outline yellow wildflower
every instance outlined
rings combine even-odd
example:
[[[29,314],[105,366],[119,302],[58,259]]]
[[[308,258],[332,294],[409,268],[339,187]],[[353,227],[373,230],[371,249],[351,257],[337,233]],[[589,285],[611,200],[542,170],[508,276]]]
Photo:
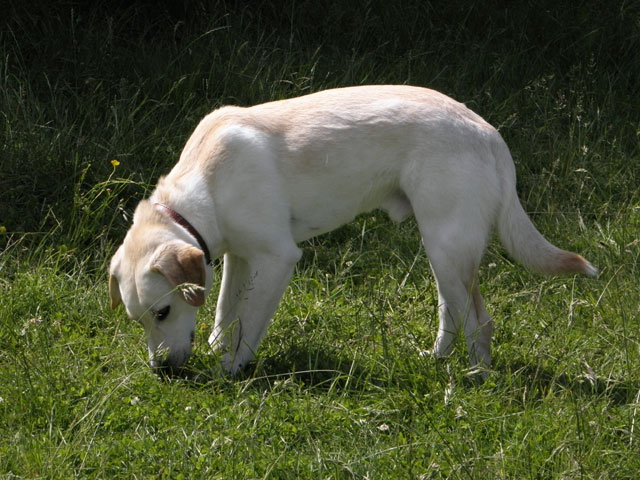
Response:
[[[120,162],[119,161],[114,159],[115,160],[111,160],[111,164],[112,164],[114,168],[118,166],[119,164],[120,166]]]

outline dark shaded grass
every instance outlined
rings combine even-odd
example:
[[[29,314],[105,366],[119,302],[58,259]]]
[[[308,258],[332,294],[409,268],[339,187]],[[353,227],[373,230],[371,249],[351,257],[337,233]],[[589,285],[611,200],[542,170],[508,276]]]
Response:
[[[613,4],[585,1],[567,8],[552,2],[296,2],[218,2],[173,3],[63,2],[7,3],[0,33],[0,474],[9,478],[223,478],[635,478],[639,470],[637,412],[640,400],[638,317],[639,147],[638,103],[640,31],[638,7],[631,2]],[[107,305],[105,263],[129,225],[132,209],[176,159],[187,137],[203,114],[223,104],[247,105],[333,87],[369,83],[404,83],[434,87],[464,102],[501,129],[516,161],[522,202],[549,240],[589,257],[603,272],[598,280],[536,277],[510,261],[500,246],[492,242],[481,270],[481,287],[496,323],[493,373],[481,384],[468,371],[463,341],[450,359],[437,363],[426,354],[436,332],[437,295],[413,220],[397,226],[377,212],[302,246],[304,254],[256,362],[235,380],[218,375],[217,358],[205,346],[215,305],[210,300],[198,318],[196,350],[189,377],[161,380],[148,370],[142,331]]]

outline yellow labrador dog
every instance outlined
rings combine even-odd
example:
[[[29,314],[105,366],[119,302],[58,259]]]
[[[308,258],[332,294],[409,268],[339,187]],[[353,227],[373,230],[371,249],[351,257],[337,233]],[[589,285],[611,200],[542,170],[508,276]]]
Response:
[[[582,257],[553,246],[537,231],[517,199],[514,163],[501,135],[473,111],[444,95],[428,89],[408,86],[364,86],[323,91],[302,97],[243,108],[226,106],[204,117],[188,141],[177,164],[159,183],[150,198],[138,204],[131,228],[111,261],[109,288],[112,308],[123,302],[128,315],[145,327],[151,365],[172,372],[180,369],[191,353],[197,307],[202,306],[212,285],[211,259],[224,255],[223,274],[210,345],[223,350],[223,367],[232,374],[252,360],[302,253],[296,244],[341,226],[360,213],[380,208],[396,222],[415,216],[437,284],[439,300],[439,328],[433,351],[438,358],[450,354],[457,332],[464,331],[472,365],[489,366],[492,324],[477,285],[476,274],[493,226],[509,253],[530,270],[547,274],[572,273],[596,275],[598,270]]]

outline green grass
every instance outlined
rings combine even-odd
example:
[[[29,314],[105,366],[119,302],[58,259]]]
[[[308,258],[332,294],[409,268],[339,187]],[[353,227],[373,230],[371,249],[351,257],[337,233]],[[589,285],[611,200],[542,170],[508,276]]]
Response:
[[[0,35],[0,478],[540,478],[636,478],[640,469],[640,260],[640,100],[640,10],[631,3],[582,2],[569,10],[550,2],[507,4],[496,2],[317,2],[236,2],[193,2],[184,10],[169,2],[128,8],[105,4],[9,2]],[[379,211],[302,246],[304,254],[254,365],[234,380],[216,375],[218,358],[205,348],[216,303],[212,297],[198,316],[196,353],[190,363],[198,379],[162,381],[148,369],[143,329],[108,307],[106,264],[128,227],[135,204],[151,190],[158,176],[170,168],[199,118],[221,104],[247,105],[337,86],[375,83],[405,83],[434,87],[464,102],[501,129],[516,161],[521,199],[542,232],[554,243],[582,254],[602,270],[599,278],[540,278],[512,263],[498,243],[491,243],[481,269],[481,287],[495,323],[493,372],[481,384],[469,373],[463,341],[446,362],[424,355],[436,336],[437,293],[413,220],[395,226]]]

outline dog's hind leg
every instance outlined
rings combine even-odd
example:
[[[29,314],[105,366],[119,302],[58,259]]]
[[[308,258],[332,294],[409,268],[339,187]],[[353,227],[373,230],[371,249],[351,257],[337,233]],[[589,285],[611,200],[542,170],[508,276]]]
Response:
[[[473,288],[473,304],[478,322],[478,329],[474,339],[471,356],[475,350],[477,357],[481,354],[483,358],[477,358],[475,362],[472,361],[473,364],[483,364],[488,367],[491,365],[491,345],[493,329],[493,321],[486,309],[483,299],[478,287],[477,278]]]
[[[440,259],[432,259],[431,263],[438,289],[439,307],[439,327],[434,346],[434,353],[438,358],[449,355],[459,331],[463,330],[468,349],[470,364],[474,366],[478,365],[491,366],[490,347],[492,324],[484,308],[481,297],[477,289],[475,276],[468,271],[462,272],[450,264],[442,264]]]
[[[458,333],[462,330],[465,336],[471,364],[490,366],[490,357],[491,323],[476,285],[478,269],[488,240],[490,231],[499,210],[501,194],[500,183],[491,158],[483,144],[461,137],[461,142],[453,153],[439,154],[436,150],[409,164],[400,184],[411,204],[438,287],[439,309],[439,327],[433,350],[435,356],[442,357],[450,354]]]
[[[439,328],[433,351],[435,357],[444,357],[450,354],[458,333],[462,330],[465,336],[471,365],[482,365],[487,366],[491,365],[490,352],[491,330],[492,325],[476,283],[478,266],[483,252],[487,234],[479,225],[457,223],[454,218],[447,222],[434,224],[432,221],[426,229],[426,222],[420,223],[419,212],[417,216],[425,247],[437,284],[439,303]]]

